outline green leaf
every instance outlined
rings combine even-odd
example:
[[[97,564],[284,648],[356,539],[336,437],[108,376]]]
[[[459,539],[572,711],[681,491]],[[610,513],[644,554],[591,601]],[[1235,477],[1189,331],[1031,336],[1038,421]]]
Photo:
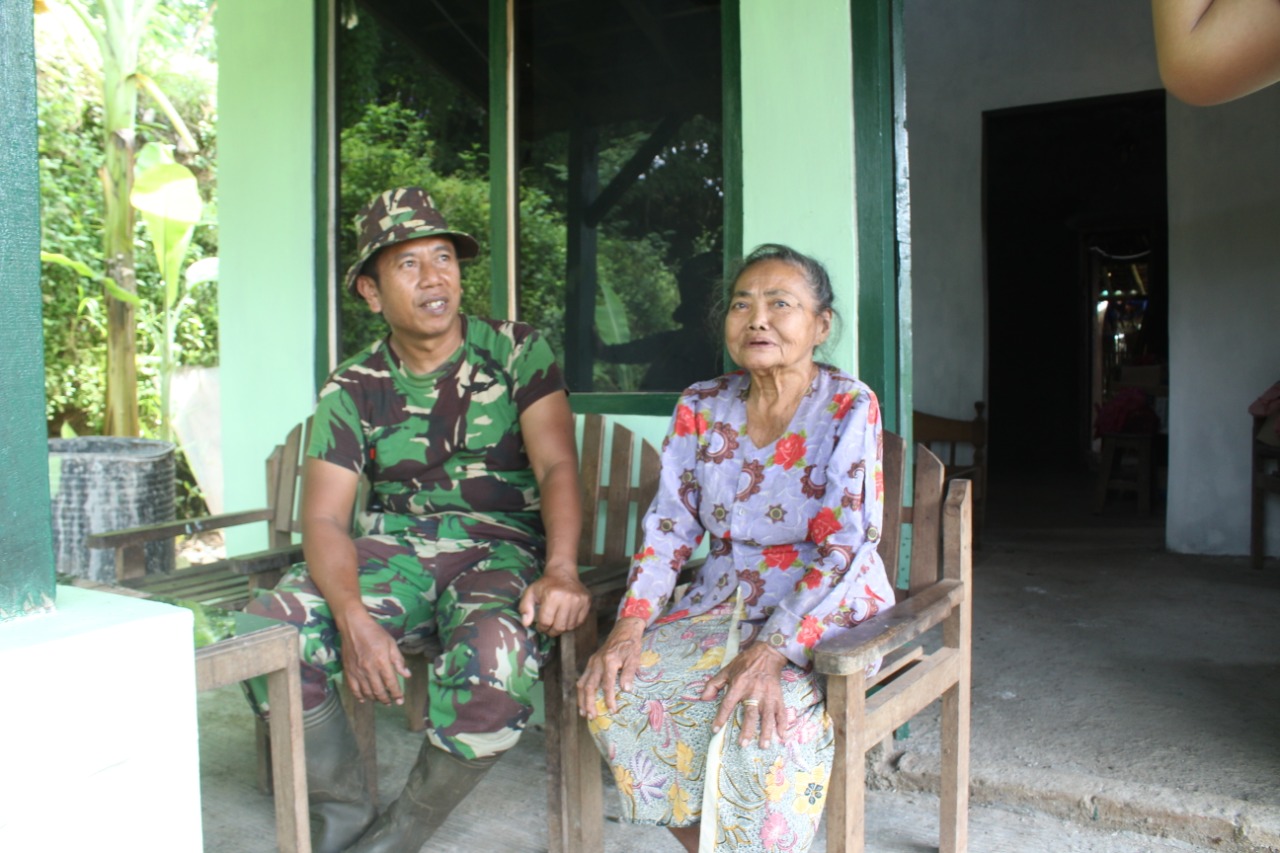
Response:
[[[130,304],[136,307],[141,307],[142,303],[137,294],[128,291],[118,286],[112,278],[103,275],[100,280],[107,292],[116,299]]]
[[[112,278],[97,273],[85,264],[58,253],[52,253],[41,251],[41,262],[50,263],[71,270],[86,278],[100,282],[108,293],[117,299],[138,307],[141,303],[137,295],[119,287]]]
[[[82,262],[76,261],[62,254],[41,251],[41,261],[45,263],[51,263],[71,270],[84,277],[94,280],[98,280],[101,276]]]
[[[192,263],[187,269],[186,274],[187,285],[191,287],[211,281],[216,281],[219,277],[219,261],[217,257],[206,257]]]
[[[140,149],[135,158],[135,174],[140,175],[158,165],[175,163],[171,145],[149,142]]]
[[[630,335],[625,306],[607,279],[601,278],[599,282],[599,294],[595,314],[596,327],[602,340],[607,344],[613,344],[629,341]]]
[[[165,309],[171,308],[177,300],[180,282],[181,263],[188,249],[195,226],[201,219],[202,204],[195,176],[186,167],[179,164],[159,162],[137,176],[130,201],[141,214],[152,242],[165,285]]]

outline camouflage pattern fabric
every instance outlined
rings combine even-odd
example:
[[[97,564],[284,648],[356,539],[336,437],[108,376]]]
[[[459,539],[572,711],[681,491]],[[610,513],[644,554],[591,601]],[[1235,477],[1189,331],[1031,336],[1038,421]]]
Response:
[[[549,346],[528,325],[463,316],[464,343],[451,360],[427,377],[408,374],[384,339],[339,368],[321,390],[307,454],[366,475],[374,488],[369,511],[359,519],[362,530],[372,533],[409,533],[426,518],[453,538],[507,539],[542,550],[544,534],[537,489],[519,428],[519,413],[546,394],[564,390],[564,383]]]
[[[321,391],[307,454],[367,475],[371,482],[370,506],[359,514],[357,546],[361,592],[369,611],[398,641],[410,630],[436,633],[444,649],[435,662],[426,717],[430,739],[439,746],[466,758],[484,757],[511,748],[531,711],[529,693],[550,640],[520,623],[516,607],[525,587],[540,575],[545,546],[538,491],[519,428],[519,413],[548,393],[563,392],[564,382],[548,345],[527,325],[462,316],[464,343],[448,362],[426,377],[409,374],[384,339],[338,368]],[[248,611],[296,624],[300,629],[304,709],[318,707],[341,668],[341,640],[327,605],[300,563],[271,593],[251,601]],[[249,684],[257,708],[266,712],[264,683]]]
[[[434,659],[424,717],[432,743],[466,759],[496,755],[514,746],[532,711],[531,691],[551,645],[550,638],[522,625],[516,608],[522,592],[539,574],[540,562],[531,551],[512,543],[441,539],[433,542],[415,536],[365,536],[356,540],[363,601],[374,618],[398,641],[411,632],[435,638],[444,650]],[[309,710],[323,703],[332,679],[341,672],[341,639],[330,610],[302,564],[296,565],[273,591],[250,602],[248,611],[299,626],[303,707]],[[264,678],[248,681],[251,698],[261,713],[269,711]]]
[[[436,236],[449,237],[454,244],[459,260],[474,259],[480,250],[475,239],[466,233],[449,229],[446,221],[429,194],[421,187],[402,187],[383,192],[373,197],[357,215],[354,221],[358,244],[357,258],[349,268],[346,277],[346,288],[354,294],[356,279],[362,267],[378,250],[397,243],[419,238]]]

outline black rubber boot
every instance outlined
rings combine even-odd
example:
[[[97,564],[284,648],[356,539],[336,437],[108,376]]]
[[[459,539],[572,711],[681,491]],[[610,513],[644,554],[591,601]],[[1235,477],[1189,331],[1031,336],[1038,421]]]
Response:
[[[444,822],[449,814],[475,786],[500,756],[477,759],[463,759],[434,746],[425,740],[403,791],[397,799],[377,820],[351,849],[352,853],[416,853]]]
[[[332,691],[322,705],[303,714],[312,853],[343,853],[364,832],[376,815],[376,804],[369,799],[365,770],[354,735],[337,695]]]

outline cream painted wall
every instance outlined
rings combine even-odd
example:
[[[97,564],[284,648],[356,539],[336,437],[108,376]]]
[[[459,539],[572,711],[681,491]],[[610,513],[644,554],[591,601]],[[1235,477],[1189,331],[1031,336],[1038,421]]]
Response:
[[[983,274],[982,192],[982,112],[987,110],[1159,88],[1148,3],[1087,0],[1066,4],[1015,0],[905,0],[904,23],[911,178],[915,405],[922,410],[955,418],[972,418],[972,401],[986,398],[984,333],[985,297]]]
[[[314,407],[315,275],[315,61],[312,34],[315,4],[301,0],[259,0],[218,4],[219,90],[220,351],[222,447],[226,510],[260,507],[265,497],[263,463],[270,450]],[[230,549],[241,551],[266,546],[263,524],[229,538]]]
[[[857,372],[857,254],[854,195],[852,91],[852,54],[848,0],[806,0],[802,16],[794,5],[767,0],[741,0],[742,111],[744,252],[763,242],[784,242],[823,261],[829,269],[843,321],[843,336],[829,345],[829,359],[846,370]]]
[[[1247,553],[1249,522],[1249,418],[1245,408],[1280,376],[1280,160],[1276,155],[1280,129],[1280,85],[1245,98],[1212,108],[1192,108],[1172,99],[1168,102],[1170,321],[1171,364],[1169,501],[1166,540],[1172,550],[1191,553],[1234,554]],[[1269,499],[1269,554],[1280,555],[1280,502]]]
[[[1148,3],[1089,0],[1068,4],[1014,0],[905,0],[905,29],[911,168],[915,357],[914,391],[917,407],[948,416],[967,417],[973,399],[985,399],[985,367],[984,304],[981,204],[981,115],[987,110],[1159,88]],[[1275,330],[1280,273],[1275,234],[1280,226],[1280,185],[1275,140],[1280,137],[1280,90],[1273,89],[1222,107],[1193,109],[1170,99],[1168,108],[1171,424],[1167,545],[1177,551],[1238,554],[1247,551],[1247,404],[1280,376],[1280,345]]]

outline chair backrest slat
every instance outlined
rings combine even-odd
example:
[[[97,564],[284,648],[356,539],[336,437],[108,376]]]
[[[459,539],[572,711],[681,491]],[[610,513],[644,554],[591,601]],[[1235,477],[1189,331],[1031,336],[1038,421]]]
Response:
[[[603,564],[609,567],[620,565],[631,556],[627,535],[628,524],[631,514],[632,485],[631,480],[634,434],[628,429],[615,423],[613,430],[609,470],[609,483],[607,487],[607,507]]]
[[[271,523],[271,547],[277,547],[289,544],[293,532],[297,529],[296,515],[300,476],[300,457],[302,446],[303,423],[299,423],[291,429],[280,447],[279,465],[275,479],[275,492],[270,498],[274,516]],[[310,419],[306,423],[309,434]]]
[[[883,431],[883,442],[882,466],[884,475],[883,516],[879,542],[877,550],[884,564],[891,583],[896,579],[901,545],[901,525],[903,510],[903,484],[905,477],[905,444],[902,437],[889,431]]]
[[[908,595],[935,582],[939,575],[939,553],[941,537],[941,511],[945,469],[940,459],[921,443],[916,446],[912,534],[912,546]]]
[[[641,445],[639,478],[635,500],[636,512],[634,534],[630,551],[631,555],[638,552],[642,546],[644,533],[641,522],[651,505],[658,490],[661,465],[661,458],[659,453],[649,441],[643,441]]]
[[[586,414],[583,420],[583,435],[580,448],[580,484],[582,491],[582,512],[583,516],[578,553],[580,563],[588,563],[594,554],[600,498],[600,485],[603,462],[604,417],[599,414]]]

